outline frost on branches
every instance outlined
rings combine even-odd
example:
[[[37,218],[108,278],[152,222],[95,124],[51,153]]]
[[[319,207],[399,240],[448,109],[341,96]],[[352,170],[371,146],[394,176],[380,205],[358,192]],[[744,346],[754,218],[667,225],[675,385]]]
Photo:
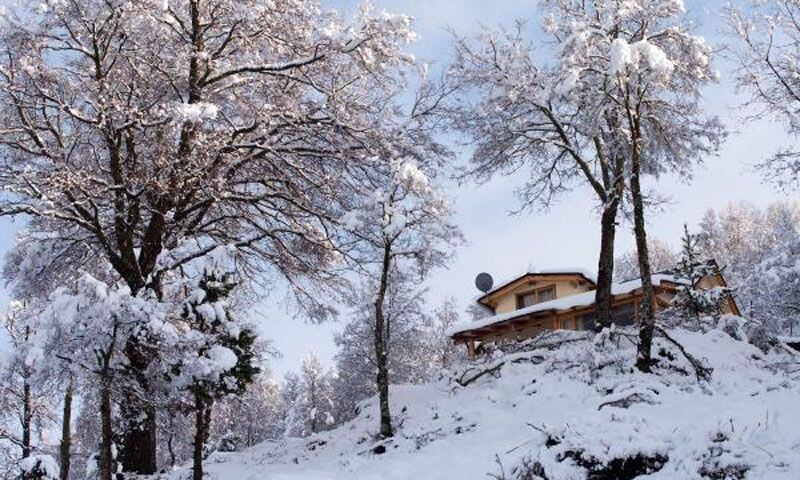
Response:
[[[703,116],[698,103],[701,88],[716,79],[710,65],[711,49],[702,38],[690,34],[691,26],[683,17],[683,4],[679,0],[589,1],[545,0],[541,2],[544,12],[543,26],[550,42],[540,51],[525,38],[522,22],[511,32],[484,31],[474,42],[458,37],[455,62],[448,72],[452,82],[465,91],[454,110],[453,125],[476,143],[468,175],[481,181],[524,168],[530,173],[519,193],[524,206],[548,205],[580,183],[590,186],[602,209],[597,299],[600,323],[611,324],[610,290],[612,282],[616,218],[627,187],[633,204],[642,258],[647,258],[643,205],[639,183],[640,175],[672,172],[687,174],[692,164],[717,149],[723,133],[718,119]],[[640,265],[646,298],[650,298],[648,266]],[[549,62],[546,58],[555,45],[555,58]]]
[[[800,239],[796,239],[778,244],[756,264],[751,275],[746,279],[745,286],[742,290],[749,300],[748,307],[754,320],[761,321],[777,334],[797,336],[800,320],[800,260]]]
[[[382,140],[393,121],[391,113],[404,86],[404,69],[414,62],[402,49],[415,38],[407,16],[373,12],[366,3],[353,18],[345,18],[312,0],[228,0],[70,1],[45,0],[10,8],[2,18],[0,77],[0,189],[0,215],[24,215],[43,220],[32,224],[35,239],[55,236],[86,250],[80,258],[103,257],[135,296],[144,288],[159,293],[162,277],[221,245],[236,244],[242,257],[243,274],[276,273],[289,281],[304,306],[318,306],[313,290],[337,256],[336,222],[363,172],[370,170],[373,145]],[[126,470],[155,473],[155,427],[142,430],[131,429],[122,452]],[[152,359],[134,341],[131,369],[140,379]],[[153,426],[154,414],[135,404],[126,415],[132,422],[144,412]],[[70,255],[56,260],[69,262],[77,257]]]
[[[312,353],[303,358],[299,377],[293,374],[288,376],[284,387],[286,415],[284,436],[302,436],[303,437],[331,428],[336,422],[334,415],[336,407],[333,394],[331,372],[324,369],[317,356]]]
[[[796,0],[750,1],[746,9],[730,3],[725,10],[730,44],[735,62],[735,78],[740,89],[749,96],[742,104],[750,118],[774,120],[782,123],[788,134],[793,137],[800,133],[800,116],[797,109],[800,104],[800,91],[798,81],[800,77],[800,24],[796,21],[800,11],[800,3]],[[765,179],[789,190],[796,188],[800,179],[800,153],[795,145],[783,145],[770,157],[759,164]]]
[[[376,373],[376,386],[380,401],[380,435],[385,438],[393,436],[391,415],[389,410],[390,356],[390,332],[395,312],[389,311],[387,300],[392,293],[402,288],[412,289],[433,269],[444,265],[451,255],[450,249],[461,240],[460,232],[452,222],[452,213],[445,199],[439,192],[433,174],[436,168],[435,157],[423,157],[423,153],[433,154],[430,144],[418,144],[413,129],[402,130],[401,142],[395,141],[388,145],[383,171],[378,176],[369,179],[362,188],[368,192],[361,203],[356,205],[339,220],[353,237],[353,253],[359,266],[360,281],[373,291],[356,293],[350,300],[358,311],[367,308],[373,314],[365,316],[364,320],[372,334],[372,347]]]

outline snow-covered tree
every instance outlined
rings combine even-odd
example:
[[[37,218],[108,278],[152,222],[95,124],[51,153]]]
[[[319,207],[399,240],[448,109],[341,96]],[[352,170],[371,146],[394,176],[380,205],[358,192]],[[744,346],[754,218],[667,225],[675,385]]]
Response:
[[[747,2],[747,6],[742,8],[732,3],[727,5],[725,11],[735,66],[734,74],[738,87],[748,96],[742,105],[750,119],[766,119],[779,121],[793,140],[800,132],[800,82],[800,25],[797,21],[800,10],[800,3],[796,0],[765,0],[756,2]],[[771,157],[767,158],[759,165],[766,180],[791,190],[795,189],[800,181],[800,152],[794,144],[780,146]]]
[[[301,383],[300,376],[294,372],[289,372],[285,374],[280,386],[280,392],[283,422],[282,423],[284,437],[292,436],[297,434],[299,429],[297,415],[300,409],[296,405],[301,400]]]
[[[559,197],[581,184],[589,185],[601,210],[601,236],[596,295],[599,324],[611,325],[611,290],[617,215],[624,198],[625,176],[625,159],[607,140],[611,130],[618,128],[617,119],[602,114],[606,100],[603,67],[595,64],[607,60],[607,52],[601,56],[590,48],[590,42],[601,40],[605,31],[573,22],[575,15],[558,9],[572,6],[578,11],[580,3],[545,1],[540,5],[556,14],[543,20],[553,43],[541,49],[557,52],[555,60],[549,65],[525,36],[524,22],[519,22],[515,30],[498,32],[486,29],[475,39],[456,38],[456,56],[448,72],[450,80],[462,92],[453,111],[454,129],[467,135],[469,142],[476,144],[466,176],[484,182],[498,175],[510,174],[524,168],[528,171],[526,181],[517,192],[524,208],[539,206],[546,208]],[[563,32],[574,23],[575,31]]]
[[[737,293],[741,292],[740,297],[745,299],[748,315],[751,319],[759,321],[776,333],[796,335],[800,324],[800,238],[796,238],[777,244],[763,256],[762,260],[755,264],[750,275],[746,277]]]
[[[41,326],[33,320],[41,311],[40,304],[23,301],[11,301],[3,315],[2,324],[8,342],[0,359],[0,441],[0,450],[8,449],[5,468],[16,475],[24,464],[32,468],[37,461],[28,459],[45,456],[50,462],[51,446],[44,441],[46,432],[57,427],[57,405],[61,394],[59,376],[62,371],[54,365],[53,359],[42,362],[40,358],[49,347],[42,339]],[[23,468],[22,478],[31,478],[32,473]],[[59,469],[48,466],[49,472],[58,475]]]
[[[235,244],[240,248],[243,274],[277,273],[289,282],[303,305],[319,306],[313,290],[336,257],[336,221],[363,173],[371,168],[374,143],[382,141],[403,88],[403,69],[414,61],[402,49],[414,37],[408,16],[374,13],[366,3],[351,20],[322,7],[317,0],[235,0],[47,1],[15,4],[4,12],[0,52],[0,186],[7,194],[0,199],[0,214],[36,217],[29,237],[47,242],[54,237],[64,241],[51,246],[71,252],[54,258],[69,268],[93,258],[102,258],[134,296],[149,288],[158,299],[163,276],[222,244]],[[155,411],[132,401],[124,404],[128,421],[121,455],[127,471],[155,473]],[[152,358],[133,336],[128,347],[131,378],[143,378]],[[149,417],[142,428],[136,427],[142,415]]]
[[[452,247],[460,238],[460,233],[451,220],[451,212],[446,201],[437,188],[434,175],[437,165],[426,155],[426,145],[419,146],[415,139],[403,140],[414,131],[405,130],[398,133],[398,139],[386,147],[386,170],[379,176],[369,179],[363,188],[370,193],[340,219],[354,238],[354,256],[357,260],[363,283],[372,290],[369,294],[357,296],[354,300],[356,308],[362,308],[365,302],[371,306],[372,315],[364,318],[372,332],[377,387],[380,407],[380,435],[387,438],[393,435],[389,406],[390,358],[388,343],[390,323],[387,317],[387,300],[390,290],[409,286],[412,276],[419,282],[434,268],[444,265],[450,256]]]
[[[436,367],[440,369],[449,369],[457,362],[466,358],[466,354],[461,346],[456,345],[447,333],[449,329],[459,323],[460,317],[457,307],[457,303],[455,297],[447,297],[439,307],[434,310],[432,321],[433,323],[432,328],[431,349],[434,359]]]
[[[684,171],[688,164],[716,146],[720,129],[717,122],[700,119],[696,102],[699,88],[713,77],[709,64],[710,49],[700,38],[689,34],[682,13],[682,2],[675,0],[594,1],[542,0],[543,26],[548,39],[541,52],[525,38],[523,22],[512,33],[484,31],[475,42],[457,40],[457,57],[449,73],[456,85],[478,92],[476,104],[470,94],[458,97],[464,100],[455,117],[455,128],[466,131],[477,145],[472,157],[471,176],[485,180],[499,173],[514,172],[527,165],[530,173],[519,193],[525,206],[547,204],[579,183],[590,186],[601,208],[601,240],[596,297],[600,324],[611,324],[610,288],[613,276],[615,225],[627,182],[631,193],[638,192],[639,174],[673,170]],[[651,289],[646,280],[646,306],[652,304]],[[637,247],[646,258],[646,243]],[[555,52],[555,58],[549,62],[547,52]],[[634,214],[643,206],[634,204]],[[635,201],[642,195],[632,194]]]
[[[553,28],[557,35],[572,35],[576,43],[582,46],[584,55],[576,55],[572,62],[574,70],[583,71],[588,59],[590,71],[599,71],[601,78],[594,78],[605,97],[603,115],[613,119],[607,142],[618,154],[625,157],[643,294],[639,346],[637,365],[642,371],[649,371],[655,308],[645,222],[645,202],[641,184],[643,174],[657,176],[664,172],[687,174],[693,163],[702,160],[703,155],[716,152],[724,135],[719,120],[702,114],[699,103],[701,88],[717,79],[710,65],[711,49],[702,38],[691,34],[691,25],[684,17],[683,2],[679,0],[635,0],[621,5],[615,2],[590,2],[579,4],[567,1],[555,1],[556,17],[564,20]]]
[[[0,436],[5,440],[16,444],[21,450],[21,458],[28,458],[33,453],[32,432],[36,407],[32,390],[34,371],[34,366],[31,358],[26,355],[26,350],[33,335],[30,324],[23,319],[25,305],[20,302],[11,302],[4,316],[3,325],[11,342],[10,349],[12,350],[2,365],[2,396],[7,399],[6,403],[9,408],[8,413],[13,412],[19,422],[19,429],[15,432],[5,425],[1,427]],[[3,418],[4,423],[9,419]]]
[[[428,379],[435,361],[432,349],[431,319],[424,311],[424,294],[409,281],[390,276],[384,303],[384,343],[387,356],[388,380],[389,384],[422,382]],[[373,302],[376,288],[373,282],[364,285],[353,302],[358,306],[353,313],[351,319],[334,338],[338,351],[336,357],[336,377],[333,382],[336,401],[336,422],[344,422],[354,417],[358,403],[378,393],[376,378],[378,363],[376,357],[374,323],[375,310]]]
[[[146,345],[156,335],[175,336],[174,329],[168,324],[163,310],[158,302],[147,297],[133,296],[126,286],[108,285],[87,274],[78,280],[74,288],[62,288],[53,293],[46,305],[27,320],[36,326],[35,339],[27,353],[32,363],[45,364],[58,361],[75,377],[83,377],[83,384],[94,386],[97,390],[100,425],[100,446],[96,461],[100,480],[110,480],[116,471],[117,451],[114,442],[119,429],[115,427],[114,409],[117,402],[128,397],[121,392],[138,392],[140,402],[145,402],[145,392],[123,382],[130,367],[129,352],[126,348],[131,337],[137,337],[139,344]]]
[[[23,459],[20,463],[19,480],[60,480],[60,471],[58,465],[53,458],[47,455],[32,455]]]
[[[667,171],[687,173],[692,163],[717,149],[722,134],[719,121],[703,117],[699,107],[700,88],[716,79],[710,65],[711,48],[702,39],[690,33],[680,0],[585,1],[545,0],[540,3],[545,13],[543,26],[556,59],[549,62],[524,39],[522,24],[512,33],[483,32],[476,46],[459,39],[457,57],[451,73],[457,84],[480,91],[477,105],[466,105],[456,117],[456,127],[467,131],[478,144],[473,156],[473,175],[483,179],[528,165],[531,173],[521,192],[525,204],[545,202],[570,189],[578,180],[590,185],[603,209],[597,300],[600,323],[610,323],[610,285],[613,274],[614,221],[627,184],[630,196],[644,293],[639,367],[648,369],[653,322],[653,291],[650,279],[641,178],[645,174],[657,175]]]
[[[213,413],[215,420],[211,434],[212,443],[226,442],[228,449],[241,449],[249,447],[269,439],[279,438],[282,433],[281,422],[283,413],[280,391],[280,385],[271,377],[263,372],[256,377],[243,395],[226,397],[215,403]]]
[[[791,275],[791,258],[800,242],[800,210],[795,203],[777,202],[762,209],[747,203],[733,203],[718,211],[713,209],[708,210],[701,221],[698,236],[698,246],[704,257],[716,260],[723,272],[726,280],[735,292],[737,304],[747,318],[761,322],[777,332],[793,331],[796,320],[795,306],[800,304],[794,300],[800,296]]]
[[[654,272],[669,270],[673,269],[676,265],[679,257],[672,251],[669,245],[656,238],[648,237],[648,251],[651,268]],[[638,252],[634,249],[623,254],[615,258],[615,278],[619,280],[625,280],[639,277],[639,267]]]
[[[762,209],[746,202],[730,203],[720,210],[708,209],[699,224],[698,239],[698,246],[704,257],[716,260],[724,272],[726,280],[737,291],[737,295],[743,295],[738,290],[746,286],[746,281],[754,272],[755,266],[777,249],[800,236],[800,208],[795,203],[783,202],[775,202]],[[747,310],[750,298],[741,297],[740,307]]]
[[[193,460],[193,479],[198,480],[203,479],[203,462],[206,444],[209,440],[214,402],[218,399],[230,395],[242,395],[259,370],[255,363],[255,348],[256,337],[252,329],[235,316],[229,304],[229,298],[237,283],[233,272],[222,267],[216,259],[204,267],[185,304],[183,313],[177,327],[181,333],[178,342],[178,358],[170,364],[169,373],[172,382],[177,388],[190,394],[195,421]]]
[[[287,376],[287,381],[284,387],[284,397],[288,400],[287,405],[285,436],[307,436],[332,427],[335,423],[334,413],[335,409],[334,397],[332,385],[332,373],[323,367],[318,357],[314,353],[310,353],[302,359],[299,376]]]
[[[726,287],[716,286],[712,288],[702,288],[700,284],[703,279],[720,273],[716,262],[702,258],[698,248],[699,236],[690,233],[688,227],[684,225],[681,254],[676,266],[672,271],[675,275],[687,283],[679,286],[672,305],[682,318],[697,321],[704,316],[715,316],[721,314],[724,303],[732,292]]]

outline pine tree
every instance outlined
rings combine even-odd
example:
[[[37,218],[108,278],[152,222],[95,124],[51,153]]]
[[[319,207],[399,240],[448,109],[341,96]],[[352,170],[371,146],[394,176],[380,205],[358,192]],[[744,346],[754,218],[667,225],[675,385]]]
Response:
[[[254,364],[255,356],[254,348],[256,337],[252,330],[238,322],[228,303],[229,297],[237,285],[230,273],[222,273],[216,269],[204,270],[195,291],[191,293],[184,307],[183,322],[188,328],[184,334],[185,339],[182,345],[185,353],[173,366],[170,373],[179,387],[189,392],[193,398],[193,410],[195,417],[195,428],[193,458],[193,479],[202,480],[204,451],[210,435],[213,405],[216,400],[227,395],[242,395],[260,369]]]
[[[685,283],[678,287],[678,291],[672,304],[682,318],[691,318],[697,320],[704,316],[710,315],[715,316],[721,314],[723,303],[730,291],[727,287],[716,287],[709,289],[704,289],[699,286],[704,278],[719,274],[719,270],[715,262],[701,259],[698,247],[699,237],[689,232],[688,227],[684,224],[684,234],[682,238],[682,248],[677,267],[672,272]]]

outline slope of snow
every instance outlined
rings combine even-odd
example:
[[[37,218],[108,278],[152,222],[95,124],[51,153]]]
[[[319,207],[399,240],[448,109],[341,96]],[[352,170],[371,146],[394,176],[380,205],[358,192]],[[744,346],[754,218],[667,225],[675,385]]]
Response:
[[[719,329],[700,334],[677,328],[671,333],[688,351],[714,369],[710,382],[697,381],[688,362],[666,340],[656,339],[655,351],[660,353],[657,374],[647,375],[631,369],[635,352],[631,332],[606,332],[595,337],[585,332],[558,332],[535,339],[529,348],[512,353],[499,353],[478,363],[467,365],[438,382],[417,386],[396,386],[391,391],[397,436],[383,444],[375,439],[378,423],[376,399],[365,402],[359,417],[337,429],[303,439],[297,438],[265,443],[240,453],[216,453],[206,462],[210,477],[222,480],[335,480],[452,479],[521,478],[520,465],[537,463],[549,480],[588,478],[587,461],[602,465],[638,455],[665,459],[659,470],[634,478],[661,479],[739,478],[771,480],[800,478],[800,391],[798,387],[798,358],[782,350],[766,354],[746,342],[735,340]],[[487,368],[492,372],[462,387],[455,379],[465,382]],[[191,473],[186,469],[173,472],[173,478],[184,478]],[[373,452],[380,444],[387,450],[382,455]]]

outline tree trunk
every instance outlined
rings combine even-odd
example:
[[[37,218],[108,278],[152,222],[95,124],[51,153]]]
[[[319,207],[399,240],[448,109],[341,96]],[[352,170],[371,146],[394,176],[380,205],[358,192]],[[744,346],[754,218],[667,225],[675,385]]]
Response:
[[[632,164],[631,179],[631,191],[634,213],[634,230],[638,255],[639,267],[642,285],[642,296],[640,318],[640,335],[636,365],[643,372],[650,372],[651,362],[651,348],[655,321],[654,308],[654,294],[651,277],[645,222],[644,204],[641,191],[640,179],[641,171],[641,158],[637,148],[635,148]]]
[[[156,442],[156,411],[152,405],[148,405],[139,398],[138,392],[128,392],[122,414],[126,424],[122,441],[123,445],[120,454],[120,460],[124,471],[146,475],[155,473],[157,469]],[[137,339],[131,338],[125,346],[126,355],[130,361],[130,371],[140,390],[146,392],[149,388],[148,381],[145,374],[153,355]]]
[[[595,300],[597,313],[597,322],[594,326],[596,330],[611,326],[613,321],[612,310],[612,291],[616,226],[616,219],[620,200],[617,198],[604,207],[601,219],[601,240]]]
[[[23,404],[22,427],[22,443],[21,447],[22,451],[22,458],[26,458],[30,456],[32,452],[31,437],[31,429],[33,405],[32,404],[31,388],[27,376],[23,381]]]
[[[99,480],[112,480],[114,472],[114,460],[112,451],[113,447],[113,439],[112,416],[110,384],[111,380],[106,373],[101,379],[100,400],[101,434],[101,442],[99,456]]]
[[[195,430],[193,454],[193,480],[202,480],[203,476],[203,453],[205,442],[207,438],[206,426],[206,407],[204,399],[200,393],[195,393]]]
[[[385,328],[384,305],[388,284],[391,259],[391,246],[387,243],[384,247],[384,252],[379,289],[375,304],[375,314],[374,337],[377,371],[376,378],[379,396],[380,418],[380,435],[384,438],[393,437],[393,432],[389,404],[389,390],[388,357],[386,338],[384,332]]]
[[[73,393],[73,383],[70,378],[64,397],[64,401],[62,419],[62,432],[60,446],[60,480],[68,480],[71,461],[71,420]]]

